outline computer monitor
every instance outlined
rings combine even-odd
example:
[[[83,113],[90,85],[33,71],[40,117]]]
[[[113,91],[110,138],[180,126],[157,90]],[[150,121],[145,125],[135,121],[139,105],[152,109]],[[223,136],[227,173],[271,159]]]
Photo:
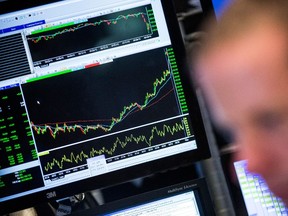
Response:
[[[199,107],[186,65],[185,51],[172,2],[167,0],[66,0],[0,15],[0,101],[0,214],[9,212],[90,190],[104,187],[172,168],[181,166],[210,157],[209,148]]]
[[[247,170],[247,161],[245,160],[235,161],[234,163],[237,179],[239,183],[243,197],[247,214],[248,215],[262,215],[269,216],[288,215],[288,209],[285,205],[283,201],[278,197],[273,194],[267,185],[265,181],[260,175],[252,173]]]
[[[215,215],[213,206],[206,182],[204,178],[198,178],[200,179],[191,180],[155,190],[129,197],[86,210],[77,212],[71,215],[76,216],[84,215],[91,216],[119,216],[142,215],[170,215],[193,216],[211,216]]]

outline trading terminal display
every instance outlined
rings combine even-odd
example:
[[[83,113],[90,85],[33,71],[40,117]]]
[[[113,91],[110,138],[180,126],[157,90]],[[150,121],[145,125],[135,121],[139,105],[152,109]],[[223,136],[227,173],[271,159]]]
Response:
[[[20,204],[27,202],[54,199],[74,193],[118,183],[118,179],[112,177],[115,172],[122,181],[152,173],[159,170],[206,158],[210,155],[198,103],[187,78],[187,69],[183,67],[184,49],[176,18],[173,20],[169,12],[173,9],[171,3],[158,0],[143,0],[139,1],[129,0],[116,2],[112,1],[103,2],[91,0],[61,2],[25,11],[15,12],[16,14],[0,15],[0,52],[5,53],[5,61],[0,60],[0,67],[4,69],[0,77],[0,137],[1,141],[0,154],[0,209],[13,207],[13,200],[21,200]],[[37,193],[37,199],[31,198]],[[72,183],[74,191],[70,190]],[[88,187],[82,189],[83,184]]]

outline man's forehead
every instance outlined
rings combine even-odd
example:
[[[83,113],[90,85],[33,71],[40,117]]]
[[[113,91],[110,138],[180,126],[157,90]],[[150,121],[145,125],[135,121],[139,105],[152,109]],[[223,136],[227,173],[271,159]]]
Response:
[[[229,40],[221,41],[213,46],[209,51],[209,48],[204,57],[202,63],[208,67],[211,72],[215,71],[219,75],[218,73],[220,73],[226,69],[233,69],[234,67],[240,71],[247,69],[248,66],[256,69],[260,69],[256,67],[265,67],[270,63],[283,63],[287,62],[288,46],[288,38],[281,29],[275,28],[272,25],[264,24],[252,30],[230,39]]]

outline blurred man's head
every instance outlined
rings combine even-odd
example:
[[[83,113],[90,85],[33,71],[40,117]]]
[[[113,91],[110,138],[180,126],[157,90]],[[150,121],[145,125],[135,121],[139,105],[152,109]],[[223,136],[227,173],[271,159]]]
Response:
[[[218,25],[209,27],[207,39],[204,43],[197,58],[196,75],[199,83],[203,90],[214,119],[218,125],[230,131],[233,136],[233,141],[239,148],[239,156],[243,159],[248,159],[248,170],[262,175],[273,192],[288,203],[288,0],[239,0],[224,14]]]

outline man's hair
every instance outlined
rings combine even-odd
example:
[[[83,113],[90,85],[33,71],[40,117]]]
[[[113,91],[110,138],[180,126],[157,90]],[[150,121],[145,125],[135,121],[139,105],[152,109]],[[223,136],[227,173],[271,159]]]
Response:
[[[256,25],[261,24],[268,21],[274,23],[276,28],[281,28],[282,31],[287,33],[287,42],[288,40],[288,0],[234,0],[228,8],[224,12],[220,18],[217,22],[207,22],[206,29],[207,34],[203,41],[201,50],[209,49],[217,44],[236,37],[246,34],[249,30],[253,29]]]

